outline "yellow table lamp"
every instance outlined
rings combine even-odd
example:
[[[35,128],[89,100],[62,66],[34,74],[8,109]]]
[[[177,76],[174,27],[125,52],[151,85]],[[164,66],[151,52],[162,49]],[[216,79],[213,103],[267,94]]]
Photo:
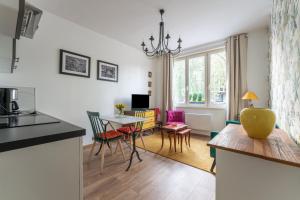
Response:
[[[248,100],[250,102],[250,106],[248,107],[253,107],[252,100],[258,100],[258,99],[257,95],[253,92],[252,91],[248,91],[242,98],[244,100]]]

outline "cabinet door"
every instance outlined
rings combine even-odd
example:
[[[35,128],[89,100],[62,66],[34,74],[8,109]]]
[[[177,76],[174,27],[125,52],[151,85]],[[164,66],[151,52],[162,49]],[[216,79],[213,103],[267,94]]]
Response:
[[[13,46],[13,40],[11,37],[5,36],[0,34],[0,73],[11,73],[12,58]]]

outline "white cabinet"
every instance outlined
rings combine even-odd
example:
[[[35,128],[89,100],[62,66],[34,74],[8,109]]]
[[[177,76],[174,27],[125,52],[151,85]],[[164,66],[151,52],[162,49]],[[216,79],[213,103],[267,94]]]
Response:
[[[16,31],[16,27],[18,15],[19,5],[20,1],[18,0],[0,0],[0,73],[11,73],[13,68],[11,67],[15,65],[11,63],[14,61],[13,44],[13,38],[15,37]]]
[[[13,57],[13,39],[10,37],[3,35],[0,34],[0,73],[11,73],[11,69]]]
[[[76,138],[68,139],[29,147],[0,153],[0,199],[3,200],[83,200],[83,195],[82,190],[83,186],[82,159],[82,140],[80,136]]]

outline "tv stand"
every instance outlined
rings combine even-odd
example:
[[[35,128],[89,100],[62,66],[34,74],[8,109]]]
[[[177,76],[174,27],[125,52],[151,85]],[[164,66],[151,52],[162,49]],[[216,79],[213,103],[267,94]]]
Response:
[[[125,116],[126,115],[135,116],[137,111],[144,111],[145,113],[145,118],[146,118],[148,119],[144,122],[143,126],[142,131],[150,130],[154,131],[155,125],[155,111],[152,109],[133,109],[129,111],[124,111]]]

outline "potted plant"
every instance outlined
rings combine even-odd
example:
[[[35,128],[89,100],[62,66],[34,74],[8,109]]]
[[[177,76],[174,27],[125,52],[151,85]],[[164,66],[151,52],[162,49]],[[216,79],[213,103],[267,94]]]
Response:
[[[115,107],[118,111],[119,116],[120,115],[123,115],[125,106],[127,105],[121,103],[120,104],[116,104]]]

